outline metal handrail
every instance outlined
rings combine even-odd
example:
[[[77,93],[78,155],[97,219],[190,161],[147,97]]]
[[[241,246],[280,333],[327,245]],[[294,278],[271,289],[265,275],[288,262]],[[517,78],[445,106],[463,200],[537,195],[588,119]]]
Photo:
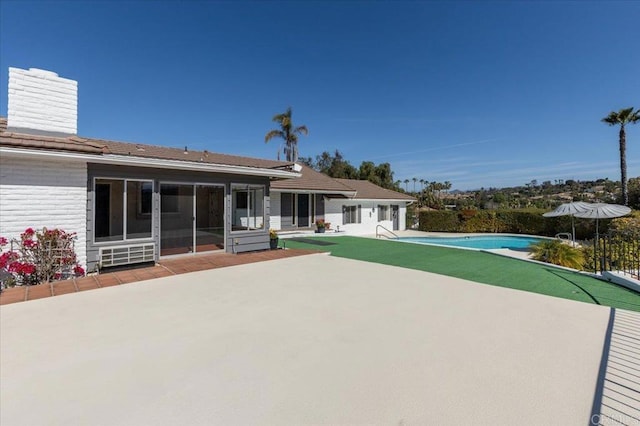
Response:
[[[395,233],[389,230],[385,227],[381,225],[377,225],[376,228],[376,238],[380,237],[379,236],[378,228],[382,228],[383,229],[394,236],[397,240],[399,237]],[[381,233],[380,235],[382,235]],[[388,236],[387,238],[389,238]]]

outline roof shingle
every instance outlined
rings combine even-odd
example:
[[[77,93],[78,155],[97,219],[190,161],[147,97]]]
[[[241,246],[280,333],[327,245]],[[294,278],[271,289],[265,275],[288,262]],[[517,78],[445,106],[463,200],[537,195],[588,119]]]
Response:
[[[346,186],[334,179],[326,175],[316,171],[306,165],[302,165],[301,177],[299,178],[273,182],[270,187],[277,190],[310,191],[318,191],[332,193],[345,193],[354,192],[354,190]]]
[[[356,191],[356,195],[353,199],[371,199],[394,200],[398,200],[415,201],[415,198],[406,194],[383,188],[369,181],[365,180],[342,179],[336,178],[335,180]]]
[[[69,136],[48,136],[11,132],[7,132],[7,121],[6,117],[0,117],[0,146],[80,153],[102,155],[109,155],[107,154],[167,160],[203,163],[257,168],[276,169],[291,166],[292,163],[273,160],[255,158],[215,153],[207,151],[193,151],[182,149],[159,146],[80,137],[75,135]]]
[[[324,192],[330,194],[348,194],[350,198],[357,199],[405,200],[408,201],[415,201],[415,198],[406,194],[383,188],[371,182],[364,180],[359,180],[332,178],[313,169],[305,165],[302,165],[301,178],[272,182],[271,188],[280,191],[305,191]]]

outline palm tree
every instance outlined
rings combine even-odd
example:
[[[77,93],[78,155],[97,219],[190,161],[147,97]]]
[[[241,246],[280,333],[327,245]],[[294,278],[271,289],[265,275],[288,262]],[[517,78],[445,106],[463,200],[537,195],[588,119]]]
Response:
[[[626,158],[626,139],[625,124],[634,124],[640,121],[640,110],[634,111],[633,107],[630,108],[622,109],[617,112],[613,111],[609,113],[609,115],[601,120],[611,126],[620,125],[619,138],[620,161],[622,196],[622,201],[624,205],[628,205],[627,171]]]
[[[444,188],[446,194],[451,188],[452,186],[452,183],[449,181],[445,181],[444,184]]]
[[[418,180],[415,176],[413,179],[412,177],[413,183],[413,191],[415,194],[416,190],[416,183]]]
[[[284,151],[287,161],[292,162],[296,162],[298,159],[298,150],[297,146],[298,140],[298,135],[308,135],[308,128],[304,125],[295,127],[292,122],[292,110],[290,106],[285,113],[275,115],[272,120],[280,125],[280,130],[270,130],[265,136],[265,143],[275,137],[283,138],[284,142]]]
[[[404,181],[405,185],[405,189],[407,193],[408,191],[408,187],[409,179],[405,179]]]
[[[425,191],[424,190],[424,185],[425,181],[424,179],[420,179],[421,187],[421,192]]]

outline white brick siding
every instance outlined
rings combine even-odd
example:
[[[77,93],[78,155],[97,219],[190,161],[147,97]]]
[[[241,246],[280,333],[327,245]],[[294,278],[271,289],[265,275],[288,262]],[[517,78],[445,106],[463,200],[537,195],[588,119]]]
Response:
[[[8,110],[7,125],[8,129],[28,129],[69,134],[77,134],[77,81],[71,80],[59,77],[56,73],[32,68],[28,70],[10,67],[9,71],[8,94]]]
[[[87,168],[86,163],[70,161],[37,160],[24,158],[8,158],[0,155],[0,235],[9,238],[17,238],[28,226],[35,229],[48,228],[59,228],[67,232],[77,232],[75,248],[80,263],[86,267]]]

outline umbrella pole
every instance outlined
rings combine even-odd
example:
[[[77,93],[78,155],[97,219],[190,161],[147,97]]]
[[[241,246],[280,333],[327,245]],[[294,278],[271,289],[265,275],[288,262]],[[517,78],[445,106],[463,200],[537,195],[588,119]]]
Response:
[[[575,249],[575,228],[574,217],[575,216],[571,215],[572,227],[572,245]]]
[[[594,261],[595,265],[594,266],[596,270],[596,274],[598,271],[598,264],[599,264],[597,255],[599,247],[599,221],[597,217],[596,220],[596,230],[594,250]],[[600,268],[600,272],[602,273],[602,268]]]

